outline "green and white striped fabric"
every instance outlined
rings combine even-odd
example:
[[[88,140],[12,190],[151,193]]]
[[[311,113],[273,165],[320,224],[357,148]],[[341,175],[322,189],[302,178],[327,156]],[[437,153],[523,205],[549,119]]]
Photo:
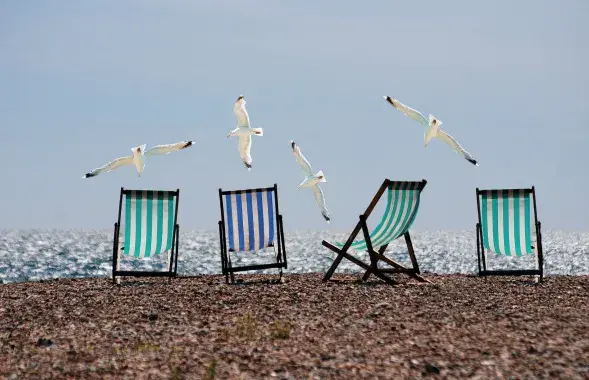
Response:
[[[419,208],[420,196],[423,184],[422,182],[394,182],[388,187],[387,198],[387,203],[385,211],[380,222],[377,226],[370,234],[370,240],[374,249],[390,243],[408,231],[415,219]],[[368,249],[365,240],[360,240],[352,243],[351,248],[359,251]],[[335,246],[343,247],[346,242],[335,242]]]
[[[138,258],[148,257],[168,251],[172,248],[173,238],[176,196],[174,192],[168,191],[134,190],[130,190],[126,193],[125,200],[125,208],[124,247],[123,251],[125,255],[132,255]]]
[[[523,254],[533,254],[536,243],[536,236],[535,219],[533,215],[533,195],[531,189],[518,189],[514,190],[479,190],[480,201],[481,223],[483,246],[487,249],[498,254],[521,256]]]

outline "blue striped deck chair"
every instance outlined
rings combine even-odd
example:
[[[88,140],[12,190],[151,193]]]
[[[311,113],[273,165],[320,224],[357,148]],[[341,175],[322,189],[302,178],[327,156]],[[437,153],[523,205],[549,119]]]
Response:
[[[427,182],[426,180],[415,182],[385,180],[364,213],[359,216],[359,221],[346,241],[331,243],[324,240],[321,244],[339,255],[336,258],[324,277],[324,281],[330,280],[342,259],[345,258],[366,270],[361,280],[366,281],[372,273],[389,284],[395,284],[394,280],[385,274],[398,273],[404,273],[421,282],[430,282],[421,276],[411,240],[409,230],[418,213],[421,193]],[[389,244],[404,235],[413,268],[407,268],[383,255]],[[367,220],[383,195],[387,191],[387,203],[382,217],[373,231],[369,233]],[[349,249],[368,252],[371,263],[367,264],[348,253]],[[379,261],[389,265],[389,268],[381,268],[377,265]],[[356,241],[354,240],[361,231],[364,239]]]
[[[535,187],[520,189],[491,189],[483,190],[476,188],[478,215],[478,222],[476,227],[477,239],[477,251],[479,276],[499,275],[506,276],[514,276],[529,275],[538,276],[537,280],[541,283],[543,276],[543,255],[541,233],[541,224],[538,220],[536,202]],[[536,255],[536,269],[487,270],[486,251],[514,258],[526,255]]]
[[[132,190],[121,188],[119,203],[118,220],[115,224],[114,232],[113,265],[112,279],[115,283],[118,276],[151,277],[175,277],[177,272],[177,266],[179,231],[177,221],[179,190],[173,191],[141,190]],[[137,259],[149,258],[163,253],[167,254],[166,270],[154,271],[120,270],[121,256]],[[120,225],[123,218],[124,224]],[[121,231],[123,236],[121,241]]]
[[[219,193],[221,213],[221,219],[218,223],[219,227],[222,272],[226,277],[226,283],[235,282],[234,272],[275,268],[280,268],[280,278],[282,278],[282,268],[287,268],[287,263],[284,238],[282,215],[279,214],[277,184],[272,187],[253,189],[225,191],[219,188]],[[276,262],[265,264],[257,264],[242,266],[233,266],[231,259],[231,253],[246,254],[266,249],[267,248],[274,248]]]

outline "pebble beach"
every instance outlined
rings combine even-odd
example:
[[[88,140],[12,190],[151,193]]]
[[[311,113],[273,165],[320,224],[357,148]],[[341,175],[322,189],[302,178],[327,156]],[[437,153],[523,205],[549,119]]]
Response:
[[[172,280],[126,278],[117,286],[106,278],[65,279],[15,283],[0,285],[0,377],[10,379],[82,378],[87,379],[390,379],[410,378],[537,379],[589,379],[589,276],[549,276],[539,285],[530,277],[500,277],[480,278],[468,275],[424,275],[432,284],[422,284],[402,275],[394,275],[399,284],[390,286],[373,277],[362,284],[357,274],[337,273],[333,281],[322,282],[322,273],[284,275],[281,283],[276,275],[238,275],[239,283],[227,286],[222,275],[207,275],[176,278]]]

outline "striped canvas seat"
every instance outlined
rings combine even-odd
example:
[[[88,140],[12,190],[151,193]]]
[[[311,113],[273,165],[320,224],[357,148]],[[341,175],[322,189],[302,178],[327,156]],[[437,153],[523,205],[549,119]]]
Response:
[[[282,269],[287,267],[282,220],[278,207],[278,191],[276,183],[273,187],[253,189],[224,191],[219,188],[219,195],[221,211],[221,219],[219,223],[220,245],[222,272],[226,277],[226,281],[234,281],[234,272],[275,268],[279,269],[282,276]],[[250,265],[234,266],[231,259],[231,253],[260,251],[273,246],[275,254],[275,262],[263,264],[250,263]]]
[[[121,188],[119,203],[118,220],[115,224],[113,255],[113,282],[117,283],[117,276],[149,277],[158,276],[172,277],[176,276],[178,252],[179,228],[177,221],[179,190],[173,191],[143,190],[132,190]],[[167,262],[165,270],[121,270],[121,257],[125,256],[136,259],[142,259],[157,256],[166,252]],[[133,266],[138,266],[137,260]]]
[[[274,189],[262,189],[245,192],[237,191],[230,192],[224,195],[226,211],[225,219],[229,251],[241,252],[246,251],[255,251],[269,247],[274,246],[275,224]]]
[[[422,182],[397,182],[391,184],[387,192],[387,204],[383,215],[380,221],[376,227],[370,234],[370,239],[373,247],[378,247],[386,245],[403,235],[409,230],[415,219],[419,208],[420,199],[420,195],[422,188]],[[352,243],[350,247],[359,251],[367,249],[366,240],[359,240]],[[334,242],[336,246],[343,247],[346,242]]]
[[[484,190],[480,192],[480,204],[482,239],[484,247],[490,251],[508,256],[520,256],[524,254],[533,254],[536,243],[535,221],[532,214],[533,195],[530,189],[518,189],[514,190]]]
[[[138,258],[148,257],[172,250],[173,234],[175,218],[175,205],[176,201],[175,192],[169,191],[135,190],[129,190],[125,197],[125,225],[123,253],[126,255],[131,255]]]
[[[539,276],[537,280],[542,281],[543,275],[543,259],[541,229],[536,210],[536,199],[534,187],[523,189],[488,189],[484,190],[476,189],[478,213],[477,234],[477,251],[479,276],[498,275],[532,275]],[[486,251],[494,252],[497,256],[517,257],[535,255],[536,266],[532,269],[494,269],[490,270],[487,268],[488,260],[486,256]],[[511,265],[516,265],[516,261],[511,261]],[[493,259],[488,259],[492,261],[500,261]]]

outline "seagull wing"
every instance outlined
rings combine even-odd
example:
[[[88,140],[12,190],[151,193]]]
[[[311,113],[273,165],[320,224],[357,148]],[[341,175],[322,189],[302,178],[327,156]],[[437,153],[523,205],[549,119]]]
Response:
[[[291,146],[293,151],[293,155],[294,155],[297,162],[300,166],[304,173],[304,174],[308,176],[313,175],[311,166],[307,160],[302,154],[298,145],[293,141],[291,141]]]
[[[127,156],[125,157],[121,157],[114,160],[101,167],[94,169],[90,173],[85,174],[84,178],[88,178],[96,176],[101,173],[111,171],[116,169],[122,166],[129,165],[133,165],[133,156]]]
[[[187,148],[193,145],[194,141],[182,141],[177,143],[172,144],[160,145],[155,146],[146,151],[145,155],[149,156],[158,155],[163,155],[167,154]]]
[[[251,154],[250,155],[251,149],[252,141],[251,136],[240,136],[239,138],[238,145],[238,149],[241,157],[245,165],[248,169],[248,170],[251,169],[252,165],[251,166],[252,161]]]
[[[416,110],[410,107],[405,105],[397,100],[388,96],[384,96],[385,100],[391,104],[395,108],[404,114],[408,117],[420,123],[426,127],[428,126],[428,121],[423,114]]]
[[[245,106],[246,102],[243,96],[239,96],[234,105],[234,114],[236,115],[238,123],[238,127],[249,127],[250,125],[249,116]]]
[[[320,206],[322,215],[327,222],[329,223],[331,218],[330,217],[325,202],[325,198],[321,188],[320,189],[319,185],[313,185],[312,189],[314,193],[315,199],[318,205]]]
[[[458,153],[462,155],[466,160],[470,162],[476,166],[479,166],[477,162],[472,155],[465,150],[453,137],[444,131],[440,129],[438,129],[436,136],[442,140]]]

